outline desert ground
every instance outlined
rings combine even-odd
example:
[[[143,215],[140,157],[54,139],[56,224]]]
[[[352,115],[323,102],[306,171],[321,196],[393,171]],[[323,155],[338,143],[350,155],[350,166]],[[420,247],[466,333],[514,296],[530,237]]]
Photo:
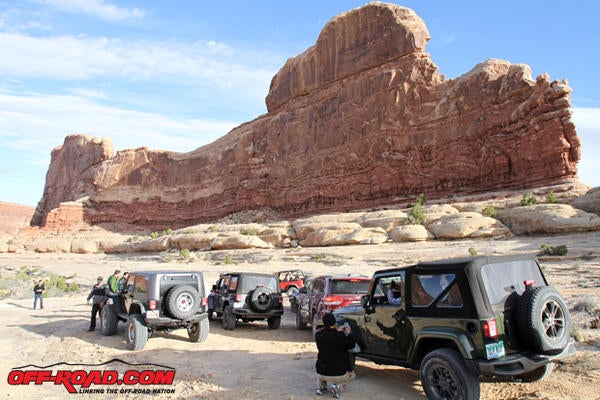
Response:
[[[244,250],[201,253],[191,262],[163,262],[160,254],[107,255],[103,254],[0,254],[0,273],[4,278],[23,266],[39,267],[41,275],[55,273],[76,281],[86,289],[68,296],[45,298],[44,309],[32,310],[32,296],[27,288],[23,296],[8,297],[0,301],[0,315],[4,328],[0,341],[0,371],[3,378],[0,387],[0,397],[10,399],[33,398],[60,399],[73,397],[99,399],[108,397],[134,399],[149,396],[136,394],[70,394],[58,384],[8,386],[7,377],[11,369],[32,364],[43,367],[58,363],[81,364],[99,364],[116,358],[131,363],[151,363],[175,368],[176,374],[173,385],[174,393],[150,395],[155,398],[191,399],[305,399],[322,398],[314,395],[316,347],[310,331],[295,330],[294,317],[286,300],[286,311],[280,329],[268,330],[266,322],[238,323],[234,331],[225,331],[218,320],[211,321],[209,338],[203,343],[190,343],[184,329],[151,337],[142,351],[127,351],[123,323],[115,336],[105,337],[98,331],[88,332],[90,306],[86,304],[86,296],[97,275],[109,276],[116,267],[124,271],[166,269],[200,270],[204,273],[207,291],[221,272],[236,270],[272,272],[297,267],[308,273],[358,273],[369,275],[376,270],[431,259],[468,255],[468,248],[473,247],[481,254],[537,253],[542,243],[569,246],[567,256],[541,259],[550,282],[562,292],[571,309],[578,340],[576,355],[558,366],[546,381],[531,384],[483,382],[482,399],[600,399],[600,329],[589,329],[590,315],[580,309],[582,302],[600,305],[600,232],[559,236],[515,237],[505,239],[442,241],[355,246],[264,250]],[[356,368],[357,378],[348,385],[344,394],[345,399],[365,399],[375,395],[379,399],[424,399],[418,372],[398,367],[384,366],[358,359]],[[114,363],[110,368],[127,370],[132,367]],[[67,370],[87,367],[65,366]]]

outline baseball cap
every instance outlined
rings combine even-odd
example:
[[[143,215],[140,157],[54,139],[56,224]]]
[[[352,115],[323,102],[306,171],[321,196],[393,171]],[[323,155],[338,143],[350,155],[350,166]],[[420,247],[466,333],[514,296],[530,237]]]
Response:
[[[97,280],[98,282],[103,281],[103,277],[102,276],[98,276]]]

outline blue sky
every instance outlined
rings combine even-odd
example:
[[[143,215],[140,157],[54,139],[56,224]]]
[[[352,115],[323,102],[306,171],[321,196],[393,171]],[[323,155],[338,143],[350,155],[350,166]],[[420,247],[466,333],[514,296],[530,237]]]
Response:
[[[34,206],[41,199],[52,148],[62,144],[65,136],[75,133],[112,138],[115,150],[142,147],[186,152],[213,141],[241,123],[251,120],[266,112],[264,100],[272,77],[288,59],[313,45],[325,24],[334,16],[365,4],[361,1],[222,1],[11,0],[0,0],[0,200]],[[486,59],[497,58],[530,65],[534,77],[546,71],[552,79],[567,79],[573,91],[571,97],[578,134],[582,142],[582,161],[578,164],[581,181],[591,186],[600,186],[600,26],[600,3],[594,0],[554,1],[420,1],[393,2],[413,9],[425,22],[432,36],[426,50],[447,78],[456,78]]]

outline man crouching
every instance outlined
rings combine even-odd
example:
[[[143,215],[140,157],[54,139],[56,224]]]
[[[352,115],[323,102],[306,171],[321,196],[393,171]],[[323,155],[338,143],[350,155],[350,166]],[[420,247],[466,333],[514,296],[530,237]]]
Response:
[[[340,398],[342,389],[355,375],[351,368],[348,351],[355,347],[355,340],[351,333],[351,328],[346,324],[338,329],[335,325],[336,323],[335,317],[330,313],[325,313],[322,319],[324,324],[323,328],[316,332],[315,336],[318,352],[316,367],[316,371],[318,375],[318,386],[316,392],[317,395],[321,395],[327,392],[327,382],[333,383],[331,389],[334,398]]]

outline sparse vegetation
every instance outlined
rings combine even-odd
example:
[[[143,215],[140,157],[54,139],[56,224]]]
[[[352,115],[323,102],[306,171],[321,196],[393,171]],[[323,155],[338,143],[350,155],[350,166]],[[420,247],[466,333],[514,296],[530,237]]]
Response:
[[[150,237],[154,239],[158,237],[159,237],[159,233],[155,231],[154,231],[150,233]]]
[[[485,206],[481,212],[482,215],[488,217],[495,218],[496,213],[497,211],[494,205],[489,204]]]
[[[422,194],[417,197],[416,204],[409,209],[408,213],[407,223],[411,224],[417,224],[421,225],[424,221],[424,214],[423,205],[426,201],[425,196]]]
[[[184,248],[179,251],[179,257],[184,260],[188,260],[190,258],[191,254],[189,250]]]
[[[13,274],[9,274],[0,276],[0,298],[11,297],[24,297],[30,293],[33,283],[39,279],[43,279],[46,287],[45,297],[54,297],[59,296],[65,293],[79,292],[81,287],[75,282],[68,282],[66,277],[52,273],[49,277],[44,278],[38,267],[22,266]]]
[[[231,254],[227,254],[224,260],[224,263],[227,264],[232,264],[233,262],[233,256]]]
[[[469,247],[468,251],[471,256],[476,256],[478,255],[478,251],[473,247]]]
[[[563,256],[567,254],[568,252],[567,246],[565,245],[551,246],[546,244],[542,244],[540,247],[540,251],[537,256],[550,255],[554,255]]]
[[[213,233],[218,231],[218,227],[215,225],[211,225],[208,229],[209,232],[213,232]]]
[[[330,259],[333,257],[331,254],[325,253],[321,253],[311,256],[311,260],[322,262]]]
[[[532,193],[527,193],[523,195],[523,196],[520,203],[522,206],[526,206],[533,205],[537,204],[537,200],[536,196]]]
[[[547,203],[551,203],[553,204],[558,202],[558,200],[556,194],[552,191],[551,191],[547,194],[546,201]]]
[[[257,236],[258,234],[258,230],[255,228],[245,228],[240,231],[241,234],[244,235],[253,236]]]

